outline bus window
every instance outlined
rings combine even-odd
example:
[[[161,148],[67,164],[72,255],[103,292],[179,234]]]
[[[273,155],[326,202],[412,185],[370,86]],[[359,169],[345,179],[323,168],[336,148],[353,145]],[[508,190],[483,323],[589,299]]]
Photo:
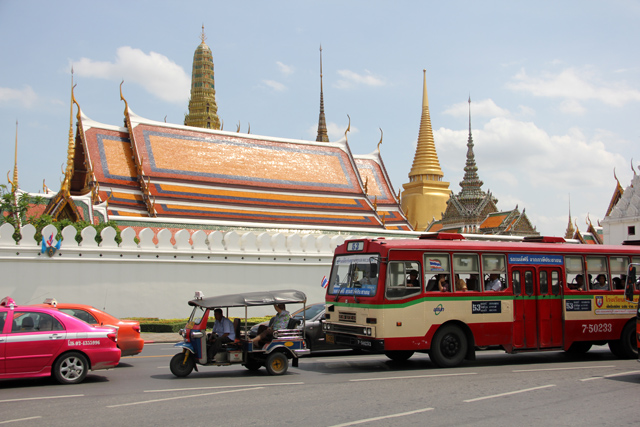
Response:
[[[505,272],[506,274],[505,261],[505,255],[485,254],[482,257],[483,274],[485,278],[485,291],[500,291],[505,290],[507,286]]]
[[[555,295],[559,295],[561,286],[560,280],[560,276],[558,271],[555,270],[551,272],[551,284],[552,294]]]
[[[478,256],[477,254],[453,254],[453,270],[458,279],[465,282],[468,291],[481,291],[480,284],[480,274]]]
[[[425,277],[427,282],[426,287],[427,292],[439,291],[450,292],[451,288],[449,257],[448,254],[424,254]]]
[[[417,294],[421,292],[420,272],[420,267],[418,262],[404,261],[393,261],[388,263],[386,297],[390,299],[402,298]]]
[[[610,264],[610,268],[612,279],[611,285],[612,290],[623,290],[625,285],[626,279],[626,274],[629,263],[628,257],[620,256],[611,256],[609,260]]]
[[[566,280],[567,290],[574,291],[582,291],[586,290],[584,279],[583,260],[582,256],[565,256],[565,260]]]
[[[548,287],[547,272],[545,271],[540,271],[539,283],[540,289],[540,295],[548,295]]]
[[[589,287],[590,290],[610,290],[608,277],[607,264],[607,259],[603,256],[587,256],[586,261],[588,277]]]
[[[520,273],[519,271],[513,271],[512,274],[512,283],[514,295],[519,295],[521,294],[521,290]]]
[[[333,295],[375,296],[377,288],[379,265],[379,255],[355,254],[351,255],[344,255],[335,257],[328,289],[327,293]]]
[[[533,273],[530,271],[525,271],[525,291],[526,295],[530,296],[533,295]]]

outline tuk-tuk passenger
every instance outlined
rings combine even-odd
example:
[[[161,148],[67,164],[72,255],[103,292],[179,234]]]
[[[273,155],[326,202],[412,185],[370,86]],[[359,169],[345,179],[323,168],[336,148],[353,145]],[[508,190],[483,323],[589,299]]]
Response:
[[[286,306],[282,303],[273,305],[277,313],[272,320],[273,321],[270,327],[261,326],[258,330],[258,334],[252,341],[253,345],[257,345],[261,342],[270,341],[273,339],[273,332],[282,329],[286,329],[288,325],[290,318],[290,313],[286,310]]]
[[[209,340],[210,345],[208,347],[208,358],[210,362],[217,352],[221,349],[224,344],[235,341],[235,334],[233,324],[229,319],[224,317],[222,309],[216,308],[214,311],[215,320]]]

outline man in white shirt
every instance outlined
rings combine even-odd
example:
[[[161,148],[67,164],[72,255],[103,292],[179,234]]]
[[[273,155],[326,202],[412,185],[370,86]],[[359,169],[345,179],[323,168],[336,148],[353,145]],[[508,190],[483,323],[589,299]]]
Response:
[[[230,320],[224,317],[222,309],[216,308],[214,311],[215,320],[210,337],[210,346],[208,346],[208,359],[211,361],[217,352],[221,349],[223,344],[235,341],[235,334],[233,324]]]
[[[502,289],[502,283],[499,278],[499,274],[490,274],[489,281],[485,288],[486,291],[501,291]]]

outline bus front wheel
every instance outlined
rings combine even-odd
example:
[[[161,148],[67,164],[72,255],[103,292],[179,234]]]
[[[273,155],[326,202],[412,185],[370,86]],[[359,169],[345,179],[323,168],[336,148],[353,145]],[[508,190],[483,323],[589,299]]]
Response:
[[[612,353],[617,357],[623,359],[631,359],[638,358],[638,349],[635,334],[635,323],[630,321],[623,329],[620,340],[612,341],[609,342],[609,347]]]
[[[430,357],[436,366],[445,368],[458,366],[464,360],[468,347],[467,339],[463,331],[458,327],[454,325],[447,325],[440,328],[435,335],[431,346]]]

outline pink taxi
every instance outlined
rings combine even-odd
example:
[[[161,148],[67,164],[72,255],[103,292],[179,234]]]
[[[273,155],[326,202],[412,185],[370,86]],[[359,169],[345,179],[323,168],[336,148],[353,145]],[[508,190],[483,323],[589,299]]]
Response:
[[[116,331],[111,328],[96,328],[74,317],[54,309],[17,305],[13,299],[6,297],[0,301],[0,379],[53,376],[61,384],[75,384],[83,381],[89,370],[113,369],[119,363],[121,352],[116,343]]]

